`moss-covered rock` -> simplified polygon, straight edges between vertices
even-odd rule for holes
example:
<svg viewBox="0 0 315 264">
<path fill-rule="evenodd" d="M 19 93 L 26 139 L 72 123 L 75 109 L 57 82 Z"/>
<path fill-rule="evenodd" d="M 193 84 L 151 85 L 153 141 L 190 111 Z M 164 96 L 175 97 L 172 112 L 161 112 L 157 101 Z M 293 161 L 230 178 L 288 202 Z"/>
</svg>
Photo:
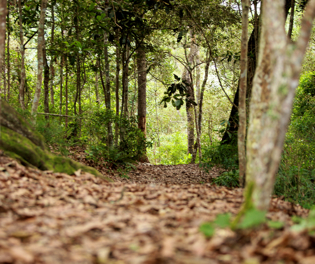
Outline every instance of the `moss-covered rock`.
<svg viewBox="0 0 315 264">
<path fill-rule="evenodd" d="M 20 161 L 24 165 L 35 167 L 42 170 L 51 170 L 55 172 L 61 172 L 71 174 L 80 169 L 85 172 L 88 172 L 94 175 L 105 179 L 111 181 L 110 179 L 104 176 L 94 168 L 82 164 L 71 159 L 52 154 L 47 149 L 43 140 L 42 136 L 35 131 L 30 124 L 27 123 L 15 110 L 2 100 L 0 99 L 1 108 L 0 119 L 0 148 L 9 156 Z"/>
</svg>

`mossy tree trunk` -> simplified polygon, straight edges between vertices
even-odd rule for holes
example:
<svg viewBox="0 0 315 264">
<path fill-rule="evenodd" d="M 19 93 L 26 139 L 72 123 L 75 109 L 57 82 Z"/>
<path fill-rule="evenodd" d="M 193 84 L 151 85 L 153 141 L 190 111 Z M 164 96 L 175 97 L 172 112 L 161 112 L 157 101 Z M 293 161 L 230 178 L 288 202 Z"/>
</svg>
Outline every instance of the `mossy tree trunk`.
<svg viewBox="0 0 315 264">
<path fill-rule="evenodd" d="M 269 206 L 271 194 L 272 194 L 275 180 L 279 165 L 285 137 L 291 114 L 296 87 L 298 86 L 302 62 L 304 57 L 309 40 L 312 28 L 312 22 L 315 16 L 315 0 L 309 1 L 301 25 L 300 36 L 296 42 L 292 42 L 287 38 L 287 34 L 284 27 L 285 23 L 284 17 L 284 0 L 264 0 L 262 4 L 262 19 L 260 47 L 258 66 L 255 76 L 253 84 L 252 96 L 250 104 L 250 113 L 247 143 L 247 163 L 246 178 L 247 186 L 246 193 L 252 189 L 252 195 L 253 205 L 260 210 L 267 210 Z"/>
<path fill-rule="evenodd" d="M 0 147 L 4 152 L 7 155 L 20 161 L 24 165 L 38 168 L 42 170 L 51 170 L 55 172 L 63 172 L 68 174 L 72 174 L 81 168 L 81 170 L 106 179 L 110 181 L 109 179 L 105 177 L 99 172 L 93 168 L 84 165 L 70 159 L 55 155 L 49 152 L 41 135 L 19 114 L 11 107 L 4 100 L 0 99 Z"/>
</svg>

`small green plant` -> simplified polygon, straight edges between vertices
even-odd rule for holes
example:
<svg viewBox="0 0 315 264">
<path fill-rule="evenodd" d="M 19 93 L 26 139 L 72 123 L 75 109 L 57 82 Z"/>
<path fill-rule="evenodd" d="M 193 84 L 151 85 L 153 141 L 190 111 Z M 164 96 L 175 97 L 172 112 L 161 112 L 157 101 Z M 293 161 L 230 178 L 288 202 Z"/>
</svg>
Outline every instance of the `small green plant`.
<svg viewBox="0 0 315 264">
<path fill-rule="evenodd" d="M 220 186 L 224 186 L 228 187 L 233 188 L 239 187 L 239 170 L 233 170 L 231 171 L 223 172 L 221 175 L 213 179 L 213 183 Z"/>
<path fill-rule="evenodd" d="M 315 231 L 315 207 L 313 206 L 309 213 L 308 217 L 307 218 L 303 218 L 293 217 L 292 219 L 296 224 L 291 227 L 291 230 L 294 231 L 301 232 L 299 231 L 307 230 L 310 234 L 314 235 Z"/>
</svg>

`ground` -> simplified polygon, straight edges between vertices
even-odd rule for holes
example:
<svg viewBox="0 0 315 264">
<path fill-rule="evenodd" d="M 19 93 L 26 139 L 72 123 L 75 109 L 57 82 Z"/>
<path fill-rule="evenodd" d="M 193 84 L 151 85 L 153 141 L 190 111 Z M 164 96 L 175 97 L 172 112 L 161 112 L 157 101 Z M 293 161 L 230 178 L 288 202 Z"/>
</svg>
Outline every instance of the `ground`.
<svg viewBox="0 0 315 264">
<path fill-rule="evenodd" d="M 285 226 L 278 230 L 264 226 L 258 229 L 238 231 L 227 229 L 218 229 L 212 238 L 207 238 L 198 230 L 201 224 L 215 219 L 217 214 L 229 212 L 235 215 L 243 202 L 242 189 L 231 189 L 211 185 L 211 179 L 218 175 L 218 168 L 206 173 L 202 172 L 197 165 L 157 166 L 146 164 L 139 164 L 127 174 L 103 169 L 103 173 L 114 180 L 112 183 L 79 170 L 73 175 L 27 168 L 6 156 L 0 155 L 0 263 L 94 263 L 210 263 L 292 263 L 311 264 L 315 263 L 315 237 L 306 232 L 294 233 L 288 229 L 292 224 L 291 215 L 306 217 L 309 212 L 299 206 L 283 201 L 279 198 L 272 199 L 268 219 L 284 221 Z M 78 154 L 77 159 L 83 161 L 83 157 Z"/>
</svg>

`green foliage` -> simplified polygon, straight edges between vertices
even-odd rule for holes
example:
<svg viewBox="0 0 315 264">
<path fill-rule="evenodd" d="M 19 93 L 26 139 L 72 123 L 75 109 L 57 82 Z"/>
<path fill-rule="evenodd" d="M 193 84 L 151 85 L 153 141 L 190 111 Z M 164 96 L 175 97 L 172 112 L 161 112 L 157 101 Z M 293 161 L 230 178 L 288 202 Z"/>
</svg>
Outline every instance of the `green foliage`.
<svg viewBox="0 0 315 264">
<path fill-rule="evenodd" d="M 291 230 L 299 232 L 305 230 L 309 231 L 312 235 L 314 235 L 315 229 L 315 208 L 313 205 L 312 209 L 311 209 L 308 217 L 303 219 L 304 218 L 298 218 L 293 219 L 296 224 L 291 227 Z"/>
<path fill-rule="evenodd" d="M 218 166 L 228 170 L 234 170 L 238 168 L 238 155 L 237 146 L 235 145 L 223 144 L 223 145 L 218 142 L 214 143 L 214 144 L 203 147 L 203 155 L 202 166 L 207 170 L 208 170 L 215 166 Z"/>
<path fill-rule="evenodd" d="M 213 236 L 215 232 L 215 228 L 213 224 L 208 222 L 209 223 L 204 223 L 200 226 L 199 231 L 205 235 L 207 237 L 211 237 Z"/>
<path fill-rule="evenodd" d="M 315 200 L 315 193 L 314 184 L 315 174 L 315 170 L 310 170 L 293 166 L 286 167 L 285 161 L 282 161 L 277 177 L 274 189 L 274 193 L 279 196 L 283 196 L 286 200 L 294 203 L 298 203 L 302 206 L 306 208 L 310 208 Z"/>
<path fill-rule="evenodd" d="M 101 158 L 105 161 L 113 163 L 121 163 L 132 162 L 141 158 L 145 152 L 146 147 L 150 147 L 150 142 L 146 141 L 144 135 L 138 127 L 137 124 L 137 120 L 134 118 L 126 119 L 128 118 L 118 117 L 112 111 L 100 110 L 93 113 L 89 118 L 85 124 L 82 137 L 87 141 L 88 147 L 87 153 L 89 158 L 95 161 L 101 160 Z M 109 144 L 110 136 L 108 132 L 108 127 L 118 122 L 122 136 L 118 146 L 111 145 Z"/>
<path fill-rule="evenodd" d="M 229 187 L 231 188 L 235 188 L 239 187 L 239 170 L 232 170 L 223 173 L 219 176 L 213 179 L 213 183 L 217 184 L 216 185 Z"/>
<path fill-rule="evenodd" d="M 303 75 L 300 80 L 300 84 L 298 88 L 293 110 L 291 118 L 291 122 L 286 136 L 284 149 L 281 162 L 279 169 L 274 191 L 276 195 L 283 196 L 286 200 L 297 203 L 306 208 L 310 208 L 315 201 L 315 191 L 314 187 L 315 173 L 315 72 L 310 72 Z"/>
<path fill-rule="evenodd" d="M 246 229 L 256 227 L 266 222 L 265 216 L 266 214 L 265 212 L 257 210 L 258 209 L 249 209 L 251 210 L 247 210 L 244 215 L 242 220 L 237 227 L 241 229 Z"/>
<path fill-rule="evenodd" d="M 175 133 L 161 136 L 160 141 L 164 143 L 159 147 L 155 149 L 153 148 L 148 151 L 148 155 L 149 159 L 153 162 L 155 161 L 160 164 L 169 165 L 184 164 L 188 164 L 191 159 L 191 155 L 187 153 L 187 136 L 183 133 L 177 132 Z"/>
<path fill-rule="evenodd" d="M 168 107 L 167 106 L 167 103 L 171 102 L 173 106 L 174 107 L 178 110 L 180 109 L 183 104 L 184 106 L 184 101 L 191 104 L 195 106 L 197 106 L 196 102 L 192 100 L 187 98 L 187 93 L 186 93 L 190 84 L 188 84 L 185 80 L 181 80 L 176 74 L 174 74 L 175 82 L 171 84 L 171 85 L 164 94 L 166 94 L 165 95 L 161 101 L 160 104 L 164 103 L 164 108 Z"/>
</svg>

